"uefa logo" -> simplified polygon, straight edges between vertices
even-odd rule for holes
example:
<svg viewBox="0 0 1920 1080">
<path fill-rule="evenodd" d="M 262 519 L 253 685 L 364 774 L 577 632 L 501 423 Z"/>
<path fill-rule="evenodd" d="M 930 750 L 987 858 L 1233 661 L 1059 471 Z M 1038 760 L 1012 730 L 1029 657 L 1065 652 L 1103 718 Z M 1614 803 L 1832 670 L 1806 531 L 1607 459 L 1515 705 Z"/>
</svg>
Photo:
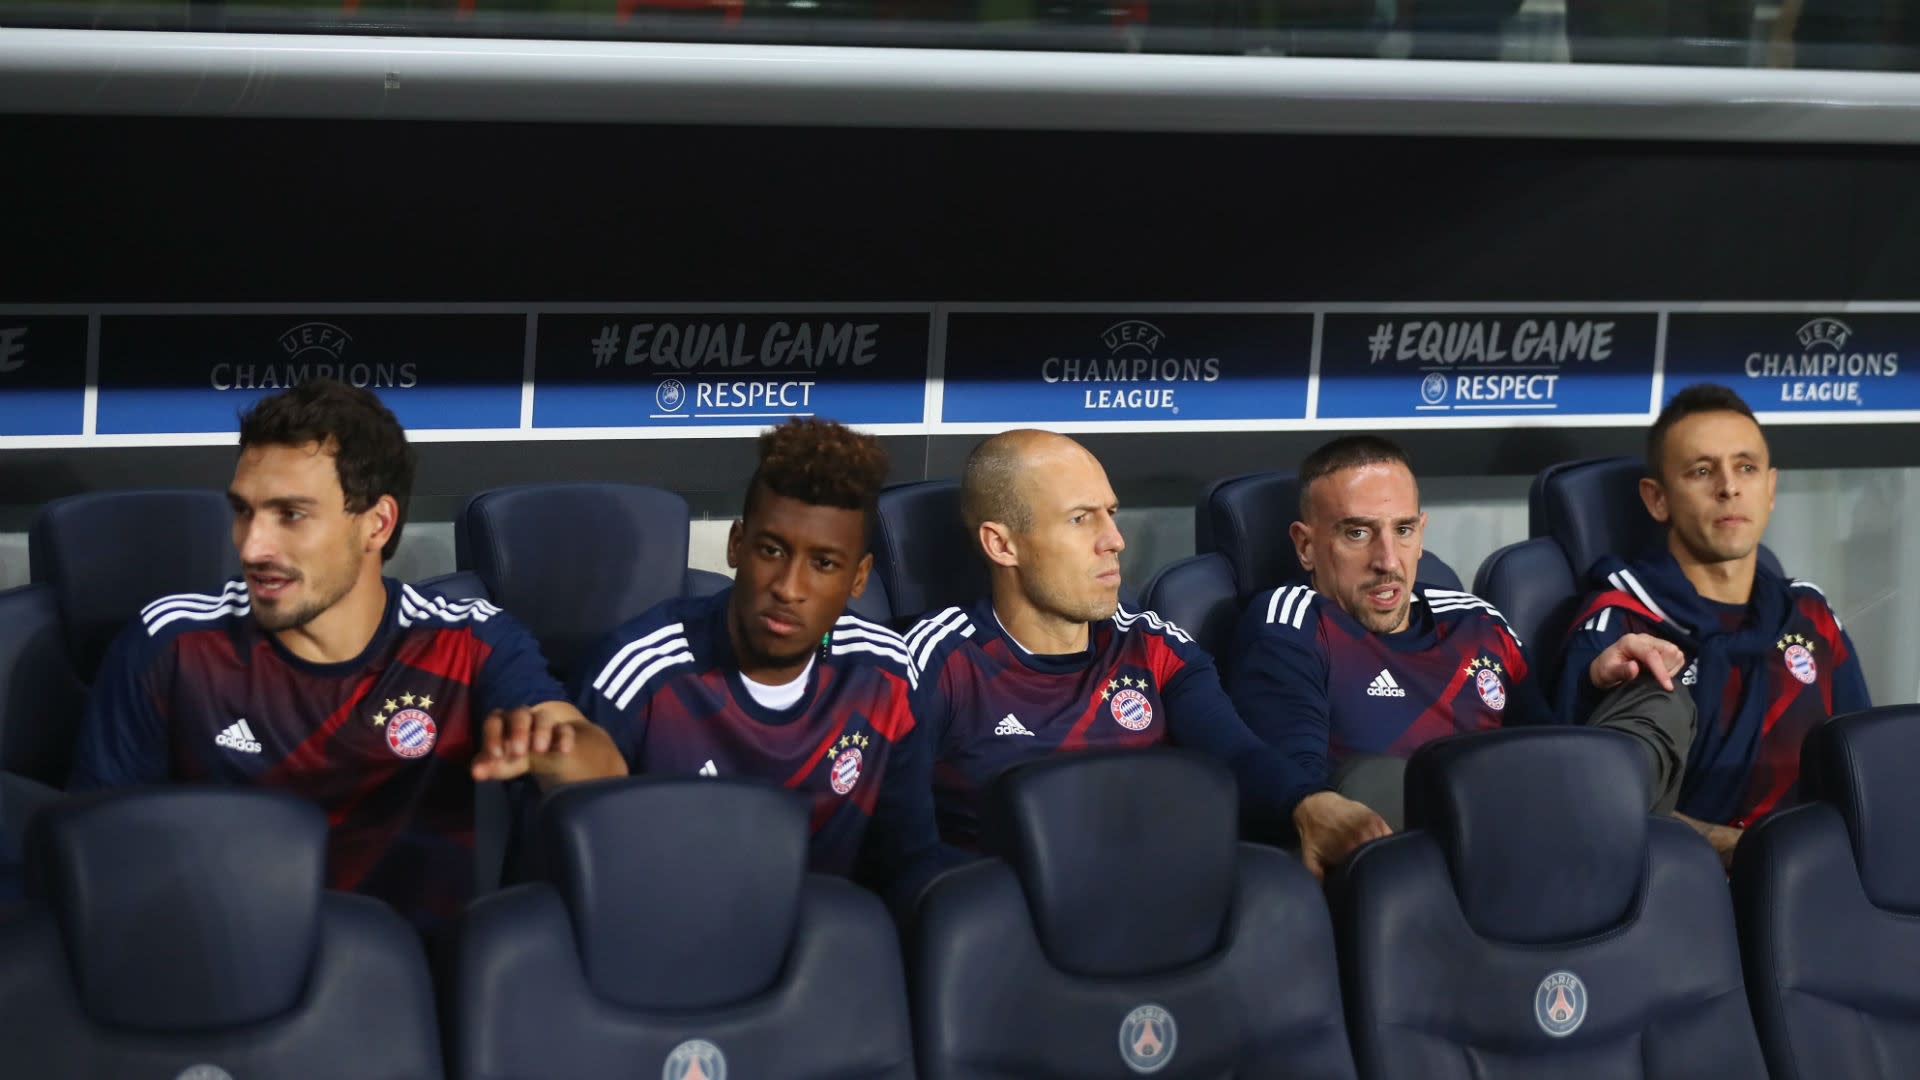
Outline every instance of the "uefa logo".
<svg viewBox="0 0 1920 1080">
<path fill-rule="evenodd" d="M 1556 971 L 1546 976 L 1536 990 L 1534 1009 L 1538 1025 L 1548 1035 L 1556 1038 L 1568 1036 L 1580 1027 L 1587 1013 L 1588 1000 L 1586 988 L 1577 976 L 1567 971 Z"/>
<path fill-rule="evenodd" d="M 1437 405 L 1444 401 L 1447 395 L 1447 384 L 1445 376 L 1438 372 L 1433 372 L 1426 375 L 1420 384 L 1420 392 L 1423 402 L 1429 405 Z"/>
<path fill-rule="evenodd" d="M 663 1067 L 661 1080 L 724 1080 L 726 1073 L 726 1064 L 724 1055 L 716 1045 L 705 1040 L 696 1039 L 683 1042 L 672 1050 Z"/>
<path fill-rule="evenodd" d="M 686 403 L 686 388 L 682 381 L 677 379 L 665 379 L 656 388 L 656 405 L 662 412 L 678 412 Z"/>
<path fill-rule="evenodd" d="M 1124 1019 L 1119 1032 L 1119 1048 L 1125 1064 L 1135 1073 L 1150 1074 L 1160 1070 L 1172 1061 L 1176 1048 L 1177 1030 L 1173 1017 L 1165 1008 L 1150 1004 L 1136 1007 Z"/>
</svg>

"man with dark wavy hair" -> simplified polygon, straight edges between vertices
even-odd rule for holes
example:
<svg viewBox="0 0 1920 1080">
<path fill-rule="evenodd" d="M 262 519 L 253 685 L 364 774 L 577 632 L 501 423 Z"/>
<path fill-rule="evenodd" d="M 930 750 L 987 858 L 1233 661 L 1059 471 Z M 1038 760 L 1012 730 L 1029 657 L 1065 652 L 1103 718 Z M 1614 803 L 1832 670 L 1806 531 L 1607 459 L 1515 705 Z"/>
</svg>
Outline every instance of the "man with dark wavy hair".
<svg viewBox="0 0 1920 1080">
<path fill-rule="evenodd" d="M 671 599 L 618 629 L 584 670 L 575 696 L 585 714 L 610 733 L 634 773 L 758 778 L 800 792 L 812 801 L 811 865 L 814 870 L 850 876 L 903 900 L 936 868 L 942 855 L 933 825 L 929 758 L 911 706 L 917 677 L 899 634 L 846 612 L 847 602 L 864 590 L 872 560 L 866 544 L 868 521 L 889 466 L 878 440 L 829 421 L 796 418 L 763 434 L 741 519 L 732 524 L 727 550 L 735 584 L 715 596 Z"/>
<path fill-rule="evenodd" d="M 185 782 L 281 789 L 319 804 L 329 814 L 329 885 L 382 897 L 424 929 L 444 924 L 474 891 L 474 781 L 534 773 L 548 783 L 619 771 L 624 765 L 604 734 L 585 722 L 553 678 L 532 635 L 500 609 L 482 601 L 451 602 L 383 576 L 382 564 L 397 548 L 413 473 L 413 455 L 400 424 L 374 394 L 331 380 L 315 380 L 259 401 L 241 420 L 239 457 L 228 493 L 243 576 L 215 595 L 173 595 L 152 601 L 109 651 L 83 719 L 71 789 Z M 486 727 L 518 737 L 518 753 L 476 754 Z"/>
</svg>

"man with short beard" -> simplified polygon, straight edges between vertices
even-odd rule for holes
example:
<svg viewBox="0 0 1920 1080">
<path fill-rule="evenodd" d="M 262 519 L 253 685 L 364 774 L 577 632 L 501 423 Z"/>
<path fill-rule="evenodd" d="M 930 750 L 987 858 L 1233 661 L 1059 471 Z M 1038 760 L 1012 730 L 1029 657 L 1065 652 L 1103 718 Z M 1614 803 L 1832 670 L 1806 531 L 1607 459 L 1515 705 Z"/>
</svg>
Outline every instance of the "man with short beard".
<svg viewBox="0 0 1920 1080">
<path fill-rule="evenodd" d="M 1595 591 L 1580 608 L 1560 687 L 1560 706 L 1567 714 L 1582 714 L 1599 692 L 1582 674 L 1585 665 L 1623 635 L 1649 632 L 1678 645 L 1689 661 L 1681 680 L 1693 697 L 1701 718 L 1686 761 L 1677 814 L 1703 834 L 1728 864 L 1745 826 L 1792 796 L 1798 778 L 1801 746 L 1808 732 L 1832 716 L 1868 708 L 1871 702 L 1856 650 L 1820 590 L 1811 583 L 1783 578 L 1759 563 L 1758 548 L 1773 508 L 1776 478 L 1764 435 L 1746 403 L 1724 386 L 1705 384 L 1685 388 L 1665 407 L 1648 434 L 1647 476 L 1640 481 L 1640 495 L 1651 517 L 1667 527 L 1664 543 L 1627 561 L 1604 557 L 1589 571 Z"/>
<path fill-rule="evenodd" d="M 1426 520 L 1407 453 L 1387 439 L 1362 434 L 1333 440 L 1308 456 L 1299 470 L 1300 519 L 1291 525 L 1291 539 L 1307 580 L 1265 592 L 1253 600 L 1238 629 L 1229 689 L 1245 722 L 1293 764 L 1286 797 L 1308 868 L 1319 873 L 1361 844 L 1399 826 L 1403 762 L 1417 747 L 1440 736 L 1554 720 L 1520 643 L 1497 609 L 1470 593 L 1415 582 Z M 1668 677 L 1680 667 L 1678 649 L 1647 634 L 1631 634 L 1591 657 L 1589 668 L 1595 687 L 1624 689 L 1604 702 L 1590 723 L 1621 729 L 1641 740 L 1655 769 L 1654 806 L 1671 797 L 1691 734 L 1692 710 Z"/>
<path fill-rule="evenodd" d="M 240 421 L 240 454 L 228 495 L 243 576 L 216 594 L 159 597 L 120 635 L 103 663 L 83 720 L 70 790 L 181 782 L 278 789 L 315 802 L 329 815 L 328 885 L 381 897 L 425 930 L 443 926 L 474 893 L 474 781 L 534 773 L 546 784 L 625 770 L 609 739 L 581 717 L 551 675 L 533 636 L 499 608 L 481 601 L 451 602 L 382 576 L 382 564 L 397 548 L 413 473 L 413 453 L 397 420 L 372 392 L 318 379 L 259 401 Z M 483 728 L 494 736 L 485 754 Z"/>
</svg>

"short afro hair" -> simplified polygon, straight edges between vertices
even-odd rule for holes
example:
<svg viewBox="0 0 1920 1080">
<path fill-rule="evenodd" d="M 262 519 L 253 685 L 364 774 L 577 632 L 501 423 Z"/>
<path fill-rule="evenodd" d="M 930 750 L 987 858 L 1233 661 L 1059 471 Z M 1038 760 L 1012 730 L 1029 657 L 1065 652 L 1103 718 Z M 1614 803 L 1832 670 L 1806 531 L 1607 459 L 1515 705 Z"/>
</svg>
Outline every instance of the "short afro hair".
<svg viewBox="0 0 1920 1080">
<path fill-rule="evenodd" d="M 758 492 L 763 489 L 807 504 L 860 511 L 870 519 L 889 469 L 888 456 L 878 439 L 830 420 L 796 417 L 761 434 L 759 441 L 759 461 L 748 487 L 742 516 L 751 515 Z"/>
</svg>

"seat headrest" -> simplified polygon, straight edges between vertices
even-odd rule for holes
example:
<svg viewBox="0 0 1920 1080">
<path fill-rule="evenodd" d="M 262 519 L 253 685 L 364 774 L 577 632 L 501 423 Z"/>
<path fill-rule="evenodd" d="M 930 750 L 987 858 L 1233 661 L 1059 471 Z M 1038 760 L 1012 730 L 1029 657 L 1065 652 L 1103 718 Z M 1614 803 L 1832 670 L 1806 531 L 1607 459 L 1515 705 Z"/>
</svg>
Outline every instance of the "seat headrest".
<svg viewBox="0 0 1920 1080">
<path fill-rule="evenodd" d="M 96 1021 L 106 1026 L 151 1031 L 203 1030 L 257 1023 L 290 1011 L 302 997 L 318 941 L 319 911 L 325 885 L 327 820 L 319 808 L 286 795 L 258 790 L 176 788 L 122 791 L 79 797 L 49 806 L 35 820 L 28 851 L 35 891 L 59 924 L 82 1007 Z"/>
<path fill-rule="evenodd" d="M 736 1003 L 766 991 L 779 977 L 794 934 L 807 867 L 809 835 L 807 802 L 793 792 L 759 782 L 698 777 L 651 777 L 576 785 L 552 794 L 541 818 L 540 857 L 546 875 L 570 912 L 585 977 L 597 997 L 633 1011 L 707 1009 Z"/>
<path fill-rule="evenodd" d="M 1011 865 L 1022 884 L 1040 945 L 1056 969 L 1081 977 L 1140 977 L 1191 964 L 1217 950 L 1230 919 L 1238 855 L 1237 789 L 1233 776 L 1219 763 L 1191 752 L 1155 749 L 1057 755 L 1004 773 L 990 801 L 988 828 L 994 850 Z"/>
<path fill-rule="evenodd" d="M 29 539 L 30 578 L 54 587 L 68 649 L 77 674 L 89 683 L 112 639 L 155 598 L 182 593 L 219 593 L 223 584 L 240 573 L 232 532 L 232 512 L 222 492 L 210 490 L 103 491 L 61 498 L 47 503 L 34 518 Z"/>
<path fill-rule="evenodd" d="M 1202 554 L 1215 550 L 1225 556 L 1233 568 L 1238 600 L 1243 606 L 1261 591 L 1304 577 L 1289 531 L 1291 524 L 1298 519 L 1299 485 L 1291 472 L 1271 472 L 1244 475 L 1215 482 L 1206 493 L 1196 526 L 1196 550 Z M 1464 587 L 1455 571 L 1431 552 L 1425 552 L 1415 572 L 1417 581 L 1454 590 Z"/>
<path fill-rule="evenodd" d="M 1405 778 L 1407 826 L 1431 834 L 1443 851 L 1462 911 L 1475 932 L 1491 940 L 1521 945 L 1566 943 L 1618 926 L 1638 901 L 1646 862 L 1652 765 L 1630 737 L 1603 728 L 1515 729 L 1449 737 L 1423 745 L 1410 757 Z"/>
<path fill-rule="evenodd" d="M 880 577 L 896 623 L 949 607 L 970 605 L 991 591 L 983 556 L 965 525 L 959 481 L 939 480 L 908 483 L 887 488 L 878 497 L 871 542 L 874 575 Z"/>
<path fill-rule="evenodd" d="M 1846 825 L 1865 894 L 1876 907 L 1905 914 L 1920 914 L 1920 843 L 1911 829 L 1920 816 L 1920 786 L 1913 782 L 1912 765 L 1920 751 L 1920 705 L 1883 707 L 1832 719 L 1814 730 L 1803 743 L 1801 779 L 1802 797 L 1828 802 L 1838 810 Z"/>
<path fill-rule="evenodd" d="M 1561 547 L 1576 578 L 1584 579 L 1603 555 L 1629 559 L 1664 542 L 1665 527 L 1651 517 L 1639 492 L 1639 481 L 1647 474 L 1643 460 L 1632 457 L 1615 457 L 1563 463 L 1541 471 L 1531 485 L 1529 499 L 1531 535 L 1549 537 Z M 1776 555 L 1763 544 L 1757 557 L 1770 571 L 1785 577 Z"/>
<path fill-rule="evenodd" d="M 1630 457 L 1614 457 L 1559 465 L 1540 474 L 1539 507 L 1546 535 L 1562 547 L 1575 574 L 1583 579 L 1595 562 L 1603 556 L 1630 557 L 1659 542 L 1664 530 L 1647 512 L 1638 491 L 1640 479 L 1646 475 L 1642 460 Z"/>
<path fill-rule="evenodd" d="M 1232 564 L 1242 604 L 1259 592 L 1302 575 L 1288 529 L 1298 517 L 1298 484 L 1292 472 L 1262 472 L 1219 480 L 1208 489 L 1204 501 L 1204 528 L 1196 529 L 1196 539 L 1198 552 L 1219 551 Z"/>
<path fill-rule="evenodd" d="M 512 613 L 541 643 L 544 656 L 562 679 L 571 678 L 587 653 L 617 627 L 685 589 L 690 514 L 685 500 L 671 492 L 643 485 L 582 483 L 521 485 L 482 492 L 468 501 L 456 530 L 456 562 L 479 575 L 492 601 Z"/>
</svg>

